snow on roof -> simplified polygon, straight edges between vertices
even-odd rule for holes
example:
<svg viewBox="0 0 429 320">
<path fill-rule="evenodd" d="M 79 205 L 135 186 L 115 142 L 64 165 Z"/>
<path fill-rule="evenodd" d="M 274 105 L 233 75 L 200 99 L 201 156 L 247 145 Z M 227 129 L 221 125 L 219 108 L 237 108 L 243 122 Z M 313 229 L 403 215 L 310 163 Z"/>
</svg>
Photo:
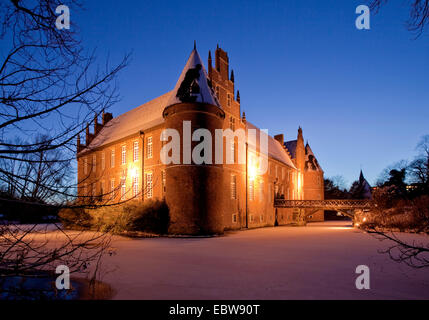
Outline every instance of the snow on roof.
<svg viewBox="0 0 429 320">
<path fill-rule="evenodd" d="M 296 169 L 296 168 L 286 151 L 281 144 L 281 143 L 269 135 L 268 136 L 268 153 L 269 157 L 273 158 L 287 165 L 292 168 Z M 256 129 L 256 145 L 251 145 L 249 140 L 249 147 L 259 150 L 260 136 L 261 134 L 265 135 L 267 134 L 251 123 L 247 121 L 246 124 L 247 129 Z"/>
<path fill-rule="evenodd" d="M 179 78 L 167 104 L 167 106 L 184 102 L 199 102 L 206 103 L 217 106 L 221 108 L 220 104 L 215 96 L 213 89 L 209 86 L 207 74 L 200 56 L 195 48 L 194 48 Z"/>
<path fill-rule="evenodd" d="M 111 120 L 101 130 L 90 144 L 89 148 L 92 149 L 121 139 L 144 130 L 151 128 L 164 122 L 162 113 L 166 106 L 167 102 L 171 95 L 171 91 L 165 94 L 129 111 Z"/>
<path fill-rule="evenodd" d="M 292 140 L 284 143 L 285 146 L 288 150 L 292 158 L 292 159 L 296 158 L 296 152 L 297 140 Z"/>
</svg>

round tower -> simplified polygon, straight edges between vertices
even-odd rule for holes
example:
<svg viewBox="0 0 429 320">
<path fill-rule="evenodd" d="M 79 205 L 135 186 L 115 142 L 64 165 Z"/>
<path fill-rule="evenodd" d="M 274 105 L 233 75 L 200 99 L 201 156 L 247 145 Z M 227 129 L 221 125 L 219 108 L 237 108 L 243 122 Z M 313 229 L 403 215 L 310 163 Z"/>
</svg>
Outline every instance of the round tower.
<svg viewBox="0 0 429 320">
<path fill-rule="evenodd" d="M 207 75 L 200 57 L 195 48 L 194 48 L 183 71 L 174 89 L 171 93 L 170 99 L 163 113 L 166 129 L 174 129 L 180 134 L 180 163 L 166 163 L 166 191 L 165 198 L 170 211 L 170 223 L 169 232 L 176 234 L 218 234 L 223 233 L 224 227 L 222 210 L 223 184 L 223 171 L 222 164 L 215 164 L 215 130 L 223 128 L 225 114 L 207 81 Z M 205 155 L 202 163 L 193 157 L 194 148 L 203 143 L 207 147 L 197 153 Z M 192 141 L 192 136 L 197 129 L 205 135 L 198 141 Z M 208 143 L 204 143 L 208 137 L 212 140 Z"/>
</svg>

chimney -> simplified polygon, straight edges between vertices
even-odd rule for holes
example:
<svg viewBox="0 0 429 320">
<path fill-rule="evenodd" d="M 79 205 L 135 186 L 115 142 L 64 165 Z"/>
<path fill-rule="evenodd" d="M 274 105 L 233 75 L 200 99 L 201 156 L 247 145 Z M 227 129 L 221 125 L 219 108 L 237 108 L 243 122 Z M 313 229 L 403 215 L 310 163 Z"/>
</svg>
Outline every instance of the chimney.
<svg viewBox="0 0 429 320">
<path fill-rule="evenodd" d="M 277 134 L 279 135 L 275 135 L 274 138 L 276 140 L 283 146 L 284 144 L 284 134 Z"/>
<path fill-rule="evenodd" d="M 105 113 L 103 110 L 102 119 L 102 124 L 103 126 L 107 124 L 109 121 L 113 119 L 113 117 L 112 113 Z"/>
<path fill-rule="evenodd" d="M 83 146 L 81 144 L 80 133 L 77 137 L 77 153 L 79 153 L 83 148 Z"/>
<path fill-rule="evenodd" d="M 100 132 L 102 128 L 102 124 L 98 123 L 98 118 L 96 114 L 94 116 L 94 135 L 96 135 Z"/>
<path fill-rule="evenodd" d="M 93 139 L 94 138 L 94 134 L 90 134 L 89 128 L 89 124 L 87 122 L 86 131 L 86 146 L 90 146 L 89 145 Z"/>
</svg>

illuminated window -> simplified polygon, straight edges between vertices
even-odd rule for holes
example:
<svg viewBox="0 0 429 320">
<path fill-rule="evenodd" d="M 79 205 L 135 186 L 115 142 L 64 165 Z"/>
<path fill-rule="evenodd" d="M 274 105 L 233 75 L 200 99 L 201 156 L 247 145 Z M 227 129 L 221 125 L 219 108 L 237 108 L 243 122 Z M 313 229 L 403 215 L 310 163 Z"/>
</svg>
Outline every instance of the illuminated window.
<svg viewBox="0 0 429 320">
<path fill-rule="evenodd" d="M 133 196 L 136 197 L 139 193 L 139 183 L 138 176 L 134 176 L 133 179 Z"/>
<path fill-rule="evenodd" d="M 232 117 L 230 117 L 230 129 L 234 131 L 235 131 L 235 119 Z"/>
<path fill-rule="evenodd" d="M 162 177 L 162 190 L 165 195 L 166 189 L 166 173 L 164 169 L 161 173 Z"/>
<path fill-rule="evenodd" d="M 135 141 L 133 145 L 133 161 L 135 162 L 139 160 L 139 142 L 137 141 Z"/>
<path fill-rule="evenodd" d="M 109 182 L 111 182 L 110 185 L 110 194 L 111 200 L 114 200 L 115 196 L 115 179 L 113 179 Z"/>
<path fill-rule="evenodd" d="M 126 179 L 123 177 L 121 180 L 121 200 L 125 200 L 126 198 Z"/>
<path fill-rule="evenodd" d="M 231 199 L 235 200 L 236 198 L 237 200 L 237 196 L 236 179 L 236 175 L 231 175 Z"/>
<path fill-rule="evenodd" d="M 115 165 L 115 151 L 113 148 L 111 151 L 111 154 L 110 165 L 112 169 Z"/>
<path fill-rule="evenodd" d="M 153 174 L 151 173 L 147 173 L 146 176 L 146 188 L 147 188 L 146 192 L 147 198 L 152 198 L 153 196 Z"/>
<path fill-rule="evenodd" d="M 92 170 L 95 174 L 96 170 L 96 160 L 97 162 L 96 158 L 96 154 L 94 154 L 92 158 Z"/>
<path fill-rule="evenodd" d="M 126 164 L 126 146 L 124 146 L 126 145 L 122 146 L 121 157 L 121 163 L 122 165 Z"/>
<path fill-rule="evenodd" d="M 249 194 L 249 200 L 254 200 L 254 180 L 249 180 L 249 186 L 248 184 L 249 188 L 248 190 Z"/>
<path fill-rule="evenodd" d="M 235 154 L 235 143 L 233 139 L 230 144 L 231 148 L 231 152 L 229 161 L 231 164 L 235 164 L 236 159 Z"/>
<path fill-rule="evenodd" d="M 153 156 L 153 142 L 152 137 L 148 137 L 147 140 L 147 158 L 152 158 Z"/>
<path fill-rule="evenodd" d="M 88 169 L 88 165 L 86 156 L 83 160 L 84 164 L 84 173 L 86 176 Z"/>
<path fill-rule="evenodd" d="M 104 151 L 101 155 L 101 167 L 103 171 L 105 168 L 105 154 Z"/>
</svg>

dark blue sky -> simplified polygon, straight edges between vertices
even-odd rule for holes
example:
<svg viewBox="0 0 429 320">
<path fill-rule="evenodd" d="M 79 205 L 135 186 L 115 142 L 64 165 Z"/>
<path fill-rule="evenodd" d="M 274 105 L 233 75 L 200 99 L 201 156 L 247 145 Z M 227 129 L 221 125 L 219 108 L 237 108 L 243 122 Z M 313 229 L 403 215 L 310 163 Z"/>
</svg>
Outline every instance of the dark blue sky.
<svg viewBox="0 0 429 320">
<path fill-rule="evenodd" d="M 371 14 L 371 31 L 362 31 L 355 29 L 355 8 L 366 1 L 295 0 L 267 1 L 129 1 L 105 0 L 101 1 L 86 1 L 84 12 L 71 12 L 71 20 L 79 25 L 84 42 L 88 48 L 97 47 L 100 57 L 109 54 L 111 61 L 118 62 L 123 54 L 133 50 L 133 61 L 118 79 L 123 100 L 112 109 L 115 116 L 125 112 L 172 89 L 188 57 L 195 39 L 201 56 L 206 62 L 209 48 L 213 53 L 217 43 L 230 55 L 230 66 L 235 72 L 236 86 L 241 92 L 241 106 L 250 121 L 262 128 L 268 128 L 270 134 L 284 133 L 288 140 L 295 139 L 298 126 L 303 126 L 305 140 L 308 139 L 327 176 L 343 175 L 349 184 L 357 178 L 361 167 L 370 183 L 374 183 L 383 168 L 399 160 L 414 158 L 416 144 L 421 136 L 429 133 L 429 93 L 427 80 L 429 68 L 429 36 L 423 36 L 415 41 L 405 25 L 409 12 L 406 1 L 390 1 L 378 15 Z"/>
</svg>

